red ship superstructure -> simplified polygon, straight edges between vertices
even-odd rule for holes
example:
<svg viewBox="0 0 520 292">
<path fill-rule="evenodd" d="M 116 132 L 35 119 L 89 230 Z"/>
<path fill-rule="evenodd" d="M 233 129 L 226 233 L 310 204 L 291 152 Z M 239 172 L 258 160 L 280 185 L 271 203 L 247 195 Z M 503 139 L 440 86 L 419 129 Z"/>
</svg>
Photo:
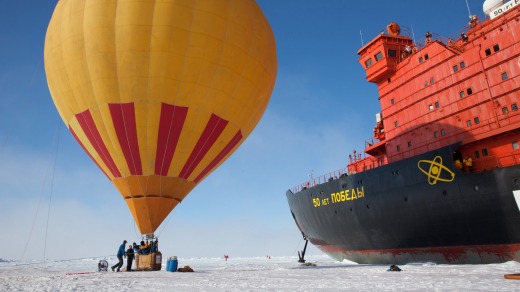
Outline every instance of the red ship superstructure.
<svg viewBox="0 0 520 292">
<path fill-rule="evenodd" d="M 411 38 L 399 35 L 398 25 L 393 23 L 388 26 L 389 33 L 378 36 L 358 51 L 361 65 L 365 68 L 367 80 L 377 84 L 382 111 L 374 129 L 375 141 L 367 142 L 365 153 L 371 155 L 364 159 L 353 159 L 348 170 L 357 172 L 404 159 L 455 143 L 462 142 L 454 158 L 461 161 L 467 156 L 471 157 L 473 162 L 472 172 L 520 164 L 519 142 L 520 138 L 520 62 L 520 9 L 514 7 L 495 20 L 488 19 L 481 23 L 475 16 L 457 38 L 446 38 L 427 32 L 424 44 L 415 43 Z"/>
</svg>

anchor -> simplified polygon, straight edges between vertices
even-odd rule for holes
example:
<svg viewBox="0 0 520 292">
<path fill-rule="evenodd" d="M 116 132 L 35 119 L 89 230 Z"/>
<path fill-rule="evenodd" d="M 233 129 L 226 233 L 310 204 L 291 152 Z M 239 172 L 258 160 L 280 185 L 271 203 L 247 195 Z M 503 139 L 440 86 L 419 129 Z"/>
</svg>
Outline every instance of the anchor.
<svg viewBox="0 0 520 292">
<path fill-rule="evenodd" d="M 305 263 L 305 259 L 304 259 L 306 248 L 307 248 L 308 240 L 303 233 L 302 231 L 303 240 L 304 238 L 305 242 L 305 243 L 303 251 L 300 254 L 300 251 L 298 251 L 299 260 L 297 261 L 300 263 Z"/>
</svg>

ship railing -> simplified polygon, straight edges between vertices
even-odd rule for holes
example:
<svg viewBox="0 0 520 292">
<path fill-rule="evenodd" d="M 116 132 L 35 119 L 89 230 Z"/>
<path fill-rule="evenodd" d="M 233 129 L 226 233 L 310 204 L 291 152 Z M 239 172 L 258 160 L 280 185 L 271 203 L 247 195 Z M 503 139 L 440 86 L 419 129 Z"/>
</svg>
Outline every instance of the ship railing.
<svg viewBox="0 0 520 292">
<path fill-rule="evenodd" d="M 348 168 L 345 168 L 338 170 L 316 177 L 310 177 L 310 179 L 303 183 L 297 186 L 292 188 L 291 190 L 294 194 L 308 188 L 316 186 L 322 184 L 326 182 L 335 180 L 343 176 L 347 175 L 348 171 Z"/>
<path fill-rule="evenodd" d="M 373 169 L 386 164 L 388 163 L 386 156 L 378 157 L 367 155 L 362 155 L 364 156 L 359 156 L 359 159 L 350 159 L 350 163 L 348 166 L 348 173 L 357 173 L 362 172 Z"/>
<path fill-rule="evenodd" d="M 471 18 L 469 22 L 460 29 L 448 37 L 442 36 L 436 33 L 426 32 L 424 37 L 417 41 L 416 42 L 414 36 L 414 44 L 419 50 L 428 44 L 432 42 L 436 41 L 444 45 L 456 53 L 460 53 L 464 52 L 465 45 L 471 42 L 471 38 L 475 36 L 475 32 L 471 30 L 475 27 L 479 27 L 480 30 L 487 26 L 487 24 L 481 22 L 478 18 Z M 411 37 L 414 32 L 405 27 L 401 27 L 401 35 Z M 506 17 L 511 18 L 517 17 L 516 13 Z"/>
<path fill-rule="evenodd" d="M 372 137 L 371 138 L 365 139 L 365 149 L 380 142 L 380 140 L 376 138 Z"/>
<path fill-rule="evenodd" d="M 510 153 L 503 155 L 492 155 L 475 159 L 473 161 L 473 166 L 470 172 L 480 172 L 500 168 L 511 166 L 515 165 L 520 164 L 520 153 Z"/>
<path fill-rule="evenodd" d="M 454 50 L 458 53 L 460 53 L 464 51 L 463 47 L 464 43 L 461 36 L 464 32 L 462 29 L 459 36 L 453 37 L 445 37 L 440 35 L 436 33 L 430 33 L 430 36 L 425 36 L 422 42 L 415 42 L 416 46 L 420 49 L 430 43 L 436 41 Z"/>
<path fill-rule="evenodd" d="M 417 154 L 424 153 L 435 149 L 439 147 L 439 145 L 446 145 L 458 142 L 463 134 L 467 134 L 473 137 L 479 137 L 486 136 L 486 133 L 492 133 L 504 127 L 512 127 L 517 128 L 520 124 L 520 110 L 508 110 L 508 111 L 498 115 L 499 116 L 492 116 L 486 119 L 481 119 L 478 124 L 474 124 L 463 128 L 453 127 L 445 130 L 445 134 L 440 136 L 436 141 L 438 143 L 432 143 L 427 140 L 417 143 L 415 143 L 413 148 L 403 149 L 399 152 L 386 155 L 389 161 L 396 161 L 411 157 Z M 374 165 L 375 167 L 379 165 Z"/>
<path fill-rule="evenodd" d="M 482 120 L 478 126 L 473 126 L 472 131 L 471 131 L 473 135 L 477 135 L 484 134 L 487 132 L 489 132 L 500 129 L 500 128 L 515 125 L 517 128 L 520 124 L 520 112 L 519 110 L 501 114 L 497 117 L 493 116 L 488 119 Z"/>
</svg>

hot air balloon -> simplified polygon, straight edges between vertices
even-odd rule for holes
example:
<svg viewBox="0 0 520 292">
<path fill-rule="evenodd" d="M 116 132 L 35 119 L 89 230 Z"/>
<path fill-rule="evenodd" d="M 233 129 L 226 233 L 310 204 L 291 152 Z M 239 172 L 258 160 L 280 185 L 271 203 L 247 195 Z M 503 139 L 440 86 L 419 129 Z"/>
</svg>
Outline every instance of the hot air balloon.
<svg viewBox="0 0 520 292">
<path fill-rule="evenodd" d="M 118 190 L 126 202 L 141 233 L 152 234 L 169 214 L 188 194 L 199 183 L 227 159 L 250 134 L 262 116 L 269 101 L 275 82 L 277 66 L 274 36 L 269 24 L 256 2 L 251 0 L 59 0 L 46 33 L 44 56 L 48 87 L 60 116 L 76 140 Z"/>
</svg>

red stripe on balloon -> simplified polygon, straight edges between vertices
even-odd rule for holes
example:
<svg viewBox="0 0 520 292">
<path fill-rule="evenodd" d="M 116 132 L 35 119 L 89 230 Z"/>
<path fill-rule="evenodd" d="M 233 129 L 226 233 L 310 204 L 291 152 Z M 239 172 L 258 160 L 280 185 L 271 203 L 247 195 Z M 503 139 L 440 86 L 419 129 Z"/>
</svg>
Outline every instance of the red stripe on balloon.
<svg viewBox="0 0 520 292">
<path fill-rule="evenodd" d="M 226 146 L 215 158 L 196 178 L 193 182 L 197 183 L 221 161 L 222 161 L 225 156 L 238 144 L 243 137 L 240 130 L 236 133 L 236 134 Z"/>
<path fill-rule="evenodd" d="M 161 107 L 161 111 L 156 154 L 155 167 L 155 174 L 159 175 L 166 176 L 170 167 L 172 160 L 188 111 L 188 107 L 175 106 L 163 103 Z"/>
<path fill-rule="evenodd" d="M 96 151 L 102 160 L 108 168 L 114 177 L 122 177 L 112 158 L 101 137 L 94 121 L 89 110 L 83 112 L 76 115 L 78 122 L 85 134 Z"/>
<path fill-rule="evenodd" d="M 193 150 L 179 175 L 179 177 L 186 179 L 190 176 L 193 171 L 204 157 L 220 135 L 222 133 L 228 122 L 225 120 L 213 114 L 212 114 L 209 121 L 206 126 L 196 145 Z"/>
<path fill-rule="evenodd" d="M 81 147 L 82 147 L 84 151 L 95 163 L 107 177 L 110 181 L 110 177 L 107 174 L 100 166 L 97 162 L 87 150 L 84 145 L 77 136 L 73 129 L 70 127 L 69 126 L 69 131 L 71 132 L 73 136 Z"/>
<path fill-rule="evenodd" d="M 109 104 L 109 109 L 111 114 L 112 120 L 118 139 L 120 145 L 131 175 L 142 175 L 142 166 L 138 143 L 135 114 L 134 103 L 126 103 L 124 104 Z"/>
</svg>

